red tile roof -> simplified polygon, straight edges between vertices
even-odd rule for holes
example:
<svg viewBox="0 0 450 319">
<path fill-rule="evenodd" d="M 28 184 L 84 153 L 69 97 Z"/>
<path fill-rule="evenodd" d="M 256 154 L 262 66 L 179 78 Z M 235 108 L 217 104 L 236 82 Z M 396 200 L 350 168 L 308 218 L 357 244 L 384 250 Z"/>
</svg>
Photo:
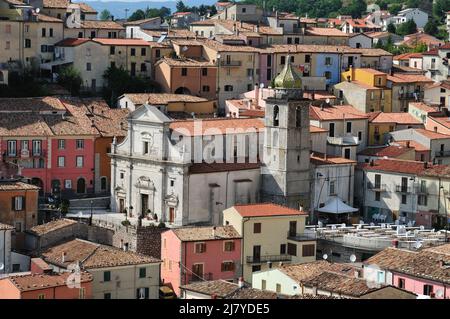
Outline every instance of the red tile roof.
<svg viewBox="0 0 450 319">
<path fill-rule="evenodd" d="M 323 128 L 318 127 L 313 125 L 310 125 L 310 133 L 319 133 L 328 132 L 328 130 Z"/>
<path fill-rule="evenodd" d="M 428 138 L 433 139 L 450 139 L 450 135 L 440 133 L 424 129 L 415 129 L 416 132 Z"/>
<path fill-rule="evenodd" d="M 361 163 L 360 166 L 362 169 L 370 171 L 383 171 L 388 172 L 408 174 L 412 174 L 416 175 L 421 173 L 426 170 L 424 162 L 404 160 L 392 159 L 378 159 L 373 161 L 373 166 L 369 163 Z M 428 163 L 428 167 L 432 166 Z"/>
<path fill-rule="evenodd" d="M 394 158 L 402 155 L 410 151 L 414 151 L 412 147 L 408 148 L 402 145 L 386 145 L 388 146 L 383 146 L 371 147 L 367 148 L 357 154 L 359 155 L 368 156 L 383 157 L 387 157 Z"/>
<path fill-rule="evenodd" d="M 214 226 L 192 227 L 184 227 L 176 228 L 172 230 L 175 235 L 182 241 L 198 241 L 215 240 L 236 239 L 240 239 L 241 237 L 234 227 L 230 225 L 226 226 Z"/>
<path fill-rule="evenodd" d="M 358 110 L 351 105 L 327 106 L 322 107 L 320 106 L 316 106 L 312 105 L 309 112 L 310 116 L 310 119 L 317 120 L 332 120 L 355 119 L 367 119 L 368 115 Z"/>
<path fill-rule="evenodd" d="M 236 205 L 232 207 L 243 217 L 261 217 L 276 216 L 299 215 L 307 215 L 306 212 L 271 203 L 261 203 L 257 204 Z"/>
<path fill-rule="evenodd" d="M 400 145 L 402 146 L 406 146 L 409 142 L 409 145 L 410 147 L 415 149 L 416 152 L 427 152 L 431 149 L 422 144 L 412 140 L 396 140 L 395 143 Z"/>
<path fill-rule="evenodd" d="M 311 164 L 316 165 L 327 165 L 348 164 L 356 164 L 356 161 L 342 157 L 334 156 L 329 155 L 317 152 L 312 152 L 310 158 Z"/>
<path fill-rule="evenodd" d="M 415 124 L 419 125 L 423 123 L 421 122 L 412 116 L 411 114 L 402 112 L 396 113 L 373 112 L 369 113 L 370 119 L 369 117 L 369 122 L 374 124 L 379 123 L 384 123 L 407 124 Z"/>
<path fill-rule="evenodd" d="M 93 41 L 97 42 L 103 45 L 125 46 L 149 46 L 149 42 L 145 41 L 141 39 L 116 39 L 110 38 L 112 39 L 106 38 L 94 38 Z"/>
<path fill-rule="evenodd" d="M 69 278 L 72 274 L 69 272 L 63 272 L 65 273 L 43 274 L 35 274 L 17 275 L 13 275 L 1 280 L 9 280 L 16 288 L 22 292 L 52 288 L 54 287 L 67 286 Z M 91 282 L 93 280 L 93 276 L 87 272 L 81 272 L 81 283 Z"/>
<path fill-rule="evenodd" d="M 66 38 L 56 43 L 55 46 L 66 47 L 72 47 L 80 45 L 85 43 L 91 41 L 90 39 L 82 38 Z"/>
<path fill-rule="evenodd" d="M 209 135 L 225 134 L 229 131 L 231 134 L 235 129 L 237 133 L 240 128 L 244 132 L 247 130 L 255 130 L 256 133 L 264 129 L 264 123 L 262 119 L 258 118 L 232 118 L 222 119 L 217 118 L 213 119 L 193 120 L 174 121 L 170 123 L 170 129 L 175 130 L 184 135 L 187 134 L 190 136 Z"/>
</svg>

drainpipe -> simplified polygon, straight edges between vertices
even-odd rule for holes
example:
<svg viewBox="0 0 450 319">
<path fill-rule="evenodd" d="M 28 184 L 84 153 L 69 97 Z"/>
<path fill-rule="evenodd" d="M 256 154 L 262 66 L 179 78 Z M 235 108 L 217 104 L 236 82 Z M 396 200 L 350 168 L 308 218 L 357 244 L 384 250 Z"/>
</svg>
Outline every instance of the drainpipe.
<svg viewBox="0 0 450 319">
<path fill-rule="evenodd" d="M 241 237 L 242 235 L 241 250 L 241 258 L 242 262 L 241 277 L 244 278 L 244 265 L 246 265 L 246 262 L 244 254 L 245 250 L 244 239 L 245 241 L 244 231 L 245 227 L 245 223 L 250 220 L 248 217 L 247 219 L 243 219 L 242 226 L 242 232 Z"/>
</svg>

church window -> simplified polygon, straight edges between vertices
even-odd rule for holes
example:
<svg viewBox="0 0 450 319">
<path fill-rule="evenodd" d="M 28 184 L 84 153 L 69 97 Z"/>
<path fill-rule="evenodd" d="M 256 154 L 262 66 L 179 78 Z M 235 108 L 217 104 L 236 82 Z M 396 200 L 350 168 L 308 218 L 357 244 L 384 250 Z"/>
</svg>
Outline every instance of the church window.
<svg viewBox="0 0 450 319">
<path fill-rule="evenodd" d="M 274 106 L 273 115 L 273 125 L 275 126 L 279 126 L 279 109 L 278 105 L 276 105 Z"/>
</svg>

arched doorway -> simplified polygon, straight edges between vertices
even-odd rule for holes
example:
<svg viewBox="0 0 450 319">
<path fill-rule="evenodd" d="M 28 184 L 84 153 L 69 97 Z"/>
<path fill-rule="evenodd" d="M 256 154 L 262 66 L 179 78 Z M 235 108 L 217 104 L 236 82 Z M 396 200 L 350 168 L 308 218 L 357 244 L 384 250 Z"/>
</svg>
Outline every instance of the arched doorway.
<svg viewBox="0 0 450 319">
<path fill-rule="evenodd" d="M 182 94 L 191 95 L 191 91 L 188 88 L 184 87 L 180 87 L 175 90 L 175 94 Z"/>
<path fill-rule="evenodd" d="M 77 193 L 81 194 L 86 192 L 86 183 L 84 178 L 79 178 L 77 181 Z"/>
<path fill-rule="evenodd" d="M 31 179 L 31 184 L 36 186 L 39 187 L 39 196 L 42 196 L 44 193 L 44 186 L 43 181 L 39 178 L 34 177 L 34 178 Z"/>
</svg>

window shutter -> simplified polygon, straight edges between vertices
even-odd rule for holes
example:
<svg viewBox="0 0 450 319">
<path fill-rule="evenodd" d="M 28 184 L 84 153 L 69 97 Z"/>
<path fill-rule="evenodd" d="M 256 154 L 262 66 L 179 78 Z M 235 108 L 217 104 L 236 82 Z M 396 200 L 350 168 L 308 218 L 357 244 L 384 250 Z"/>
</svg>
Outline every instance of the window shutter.
<svg viewBox="0 0 450 319">
<path fill-rule="evenodd" d="M 24 196 L 21 196 L 22 200 L 22 210 L 26 211 L 24 210 L 26 210 L 26 201 Z"/>
<path fill-rule="evenodd" d="M 202 252 L 205 253 L 206 251 L 206 243 L 203 243 L 202 245 L 203 249 L 202 247 Z"/>
<path fill-rule="evenodd" d="M 145 288 L 145 299 L 149 299 L 149 288 Z"/>
<path fill-rule="evenodd" d="M 10 198 L 12 199 L 11 204 L 11 210 L 16 210 L 15 201 L 15 197 Z"/>
</svg>

